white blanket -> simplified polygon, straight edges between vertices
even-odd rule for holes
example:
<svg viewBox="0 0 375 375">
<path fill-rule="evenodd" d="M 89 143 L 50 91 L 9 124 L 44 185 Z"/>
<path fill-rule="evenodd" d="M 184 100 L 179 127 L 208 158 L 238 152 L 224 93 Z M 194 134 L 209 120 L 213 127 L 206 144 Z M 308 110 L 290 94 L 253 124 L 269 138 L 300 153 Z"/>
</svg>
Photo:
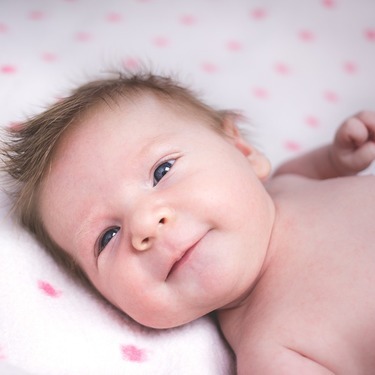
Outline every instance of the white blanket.
<svg viewBox="0 0 375 375">
<path fill-rule="evenodd" d="M 375 109 L 375 2 L 371 0 L 185 0 L 1 0 L 0 5 L 0 121 L 2 127 L 22 121 L 26 116 L 40 111 L 66 93 L 67 89 L 96 73 L 123 65 L 133 70 L 142 62 L 162 73 L 173 73 L 217 107 L 239 109 L 250 119 L 257 144 L 268 155 L 275 166 L 286 159 L 331 139 L 335 129 L 344 118 L 364 108 Z M 129 323 L 106 305 L 81 289 L 56 266 L 30 235 L 16 225 L 8 214 L 7 197 L 0 192 L 0 373 L 11 374 L 21 370 L 31 374 L 181 374 L 231 374 L 233 359 L 213 322 L 207 317 L 175 330 L 149 332 Z"/>
</svg>

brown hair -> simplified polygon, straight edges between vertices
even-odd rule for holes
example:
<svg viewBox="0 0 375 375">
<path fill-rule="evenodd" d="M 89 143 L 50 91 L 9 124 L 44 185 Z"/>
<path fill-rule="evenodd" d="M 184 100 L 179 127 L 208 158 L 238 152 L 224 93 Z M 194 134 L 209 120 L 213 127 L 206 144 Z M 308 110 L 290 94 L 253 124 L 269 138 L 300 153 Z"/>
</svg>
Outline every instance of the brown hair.
<svg viewBox="0 0 375 375">
<path fill-rule="evenodd" d="M 179 85 L 169 78 L 146 73 L 131 74 L 117 73 L 115 77 L 92 81 L 79 87 L 68 96 L 58 102 L 42 113 L 13 128 L 7 130 L 1 146 L 2 168 L 11 178 L 13 185 L 10 191 L 16 215 L 23 226 L 30 230 L 59 264 L 86 283 L 89 281 L 74 259 L 56 244 L 46 231 L 38 209 L 38 197 L 41 184 L 49 168 L 56 147 L 65 131 L 75 123 L 79 123 L 80 118 L 91 109 L 103 102 L 115 101 L 122 98 L 134 99 L 144 94 L 152 94 L 166 103 L 178 108 L 191 115 L 198 116 L 220 132 L 225 117 L 237 115 L 232 111 L 218 111 L 208 106 L 198 99 L 190 90 Z"/>
</svg>

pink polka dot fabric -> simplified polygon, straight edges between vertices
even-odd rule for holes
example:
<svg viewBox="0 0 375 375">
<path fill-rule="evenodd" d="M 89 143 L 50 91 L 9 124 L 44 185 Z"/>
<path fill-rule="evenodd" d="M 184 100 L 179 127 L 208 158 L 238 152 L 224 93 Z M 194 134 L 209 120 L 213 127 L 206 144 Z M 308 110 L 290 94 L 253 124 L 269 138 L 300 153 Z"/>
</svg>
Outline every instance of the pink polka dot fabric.
<svg viewBox="0 0 375 375">
<path fill-rule="evenodd" d="M 144 64 L 159 73 L 171 73 L 196 90 L 211 104 L 217 107 L 240 110 L 249 121 L 254 140 L 276 166 L 284 160 L 330 140 L 336 128 L 345 118 L 362 109 L 375 109 L 375 2 L 371 0 L 264 0 L 192 0 L 186 1 L 164 0 L 16 0 L 0 2 L 0 126 L 17 126 L 28 115 L 36 113 L 65 95 L 67 90 L 90 77 L 121 66 L 134 71 Z M 0 229 L 2 241 L 0 254 L 0 373 L 65 374 L 233 374 L 233 359 L 211 319 L 203 318 L 176 330 L 156 332 L 144 330 L 123 318 L 102 301 L 83 290 L 62 273 L 33 239 L 15 224 L 9 215 L 7 197 L 0 192 Z"/>
</svg>

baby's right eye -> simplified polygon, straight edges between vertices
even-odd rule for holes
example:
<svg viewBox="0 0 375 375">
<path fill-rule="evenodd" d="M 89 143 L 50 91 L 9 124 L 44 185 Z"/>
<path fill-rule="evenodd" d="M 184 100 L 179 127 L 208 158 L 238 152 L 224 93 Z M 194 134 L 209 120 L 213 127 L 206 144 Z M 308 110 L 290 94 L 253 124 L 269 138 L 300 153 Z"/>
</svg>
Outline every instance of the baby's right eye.
<svg viewBox="0 0 375 375">
<path fill-rule="evenodd" d="M 120 227 L 113 227 L 104 232 L 102 236 L 100 238 L 98 248 L 98 255 L 100 255 L 100 254 L 112 239 L 112 238 L 116 236 L 120 229 Z"/>
</svg>

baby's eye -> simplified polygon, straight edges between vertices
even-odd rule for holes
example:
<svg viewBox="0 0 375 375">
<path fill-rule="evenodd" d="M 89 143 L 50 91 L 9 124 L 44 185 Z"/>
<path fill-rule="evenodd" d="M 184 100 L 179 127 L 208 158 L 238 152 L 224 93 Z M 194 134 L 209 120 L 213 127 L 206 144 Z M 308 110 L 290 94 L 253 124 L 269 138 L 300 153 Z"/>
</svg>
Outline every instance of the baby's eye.
<svg viewBox="0 0 375 375">
<path fill-rule="evenodd" d="M 153 180 L 154 186 L 157 185 L 164 176 L 164 175 L 168 173 L 172 167 L 175 161 L 176 160 L 171 160 L 164 162 L 157 167 L 154 172 L 153 176 L 154 182 Z"/>
<path fill-rule="evenodd" d="M 99 241 L 99 245 L 98 254 L 100 254 L 112 239 L 112 238 L 116 236 L 120 229 L 119 227 L 113 227 L 115 228 L 110 228 L 110 229 L 104 232 Z"/>
</svg>

